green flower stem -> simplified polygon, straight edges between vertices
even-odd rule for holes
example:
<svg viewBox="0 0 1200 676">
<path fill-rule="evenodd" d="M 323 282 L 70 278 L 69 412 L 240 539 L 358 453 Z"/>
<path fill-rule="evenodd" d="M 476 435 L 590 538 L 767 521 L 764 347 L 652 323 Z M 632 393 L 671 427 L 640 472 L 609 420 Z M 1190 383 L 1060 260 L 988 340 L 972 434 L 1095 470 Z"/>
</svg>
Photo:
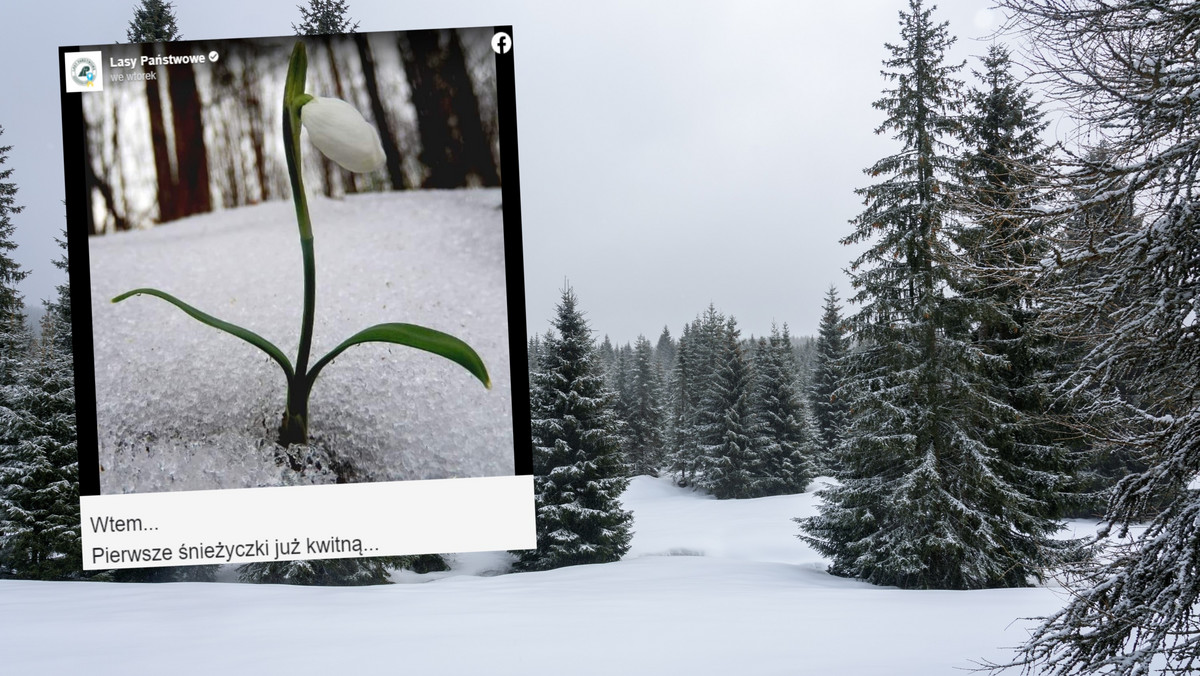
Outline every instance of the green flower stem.
<svg viewBox="0 0 1200 676">
<path fill-rule="evenodd" d="M 307 62 L 304 42 L 297 42 L 291 56 L 285 87 L 283 118 L 285 153 L 297 218 L 303 260 L 304 284 L 302 323 L 294 376 L 288 379 L 287 403 L 280 429 L 280 443 L 285 446 L 295 443 L 307 443 L 308 401 L 312 382 L 306 376 L 311 348 L 315 305 L 315 261 L 312 230 L 302 175 L 302 160 L 300 140 L 300 108 L 313 97 L 304 92 Z"/>
<path fill-rule="evenodd" d="M 315 260 L 312 227 L 303 183 L 300 138 L 300 109 L 314 97 L 304 92 L 307 62 L 304 43 L 299 41 L 293 50 L 285 83 L 283 119 L 285 152 L 297 218 L 303 262 L 304 284 L 302 326 L 294 373 L 289 373 L 286 364 L 283 368 L 288 375 L 287 403 L 279 431 L 279 443 L 285 447 L 295 443 L 304 444 L 308 442 L 308 403 L 311 390 L 320 371 L 348 347 L 367 342 L 379 342 L 409 346 L 442 356 L 463 366 L 487 387 L 491 388 L 491 381 L 483 362 L 471 347 L 453 336 L 415 325 L 394 323 L 377 325 L 359 332 L 345 341 L 315 363 L 310 372 L 309 367 L 314 319 L 315 297 Z"/>
<path fill-rule="evenodd" d="M 300 342 L 296 362 L 296 375 L 288 381 L 288 400 L 281 432 L 280 442 L 285 446 L 291 443 L 307 443 L 308 400 L 315 377 L 309 377 L 307 373 L 311 347 L 314 318 L 315 296 L 315 260 L 312 237 L 301 239 L 304 268 L 304 306 Z"/>
</svg>

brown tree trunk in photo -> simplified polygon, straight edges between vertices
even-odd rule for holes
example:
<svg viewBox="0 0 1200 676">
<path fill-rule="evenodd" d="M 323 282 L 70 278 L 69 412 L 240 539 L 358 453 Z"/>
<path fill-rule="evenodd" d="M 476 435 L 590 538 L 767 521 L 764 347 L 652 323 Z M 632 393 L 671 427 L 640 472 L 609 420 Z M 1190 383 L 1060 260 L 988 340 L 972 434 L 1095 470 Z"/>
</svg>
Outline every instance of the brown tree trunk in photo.
<svg viewBox="0 0 1200 676">
<path fill-rule="evenodd" d="M 232 208 L 248 203 L 246 172 L 240 147 L 240 141 L 246 135 L 242 115 L 221 112 L 210 120 L 218 126 L 213 136 L 219 135 L 211 149 L 210 168 L 213 181 L 211 194 L 215 196 L 214 208 Z M 233 71 L 233 59 L 225 58 L 211 64 L 210 81 L 215 102 L 230 99 L 240 98 Z M 219 102 L 217 111 L 222 111 Z"/>
<path fill-rule="evenodd" d="M 449 122 L 452 108 L 447 89 L 438 72 L 442 64 L 441 31 L 424 31 L 409 31 L 399 38 L 400 51 L 410 89 L 411 101 L 416 111 L 421 150 L 418 157 L 426 170 L 426 175 L 421 184 L 422 188 L 440 189 L 461 187 L 466 181 L 456 166 L 460 151 Z"/>
<path fill-rule="evenodd" d="M 93 139 L 90 134 L 87 111 L 81 117 L 83 125 L 83 137 L 86 141 L 83 145 L 83 161 L 85 173 L 85 186 L 86 194 L 90 197 L 95 189 L 99 191 L 98 178 L 92 165 L 93 159 L 93 149 L 97 152 L 102 152 L 98 143 L 93 143 Z M 101 224 L 98 229 L 93 209 L 90 204 L 83 211 L 86 217 L 89 236 L 93 235 L 104 234 L 105 225 Z M 101 191 L 101 195 L 109 206 L 109 211 L 112 212 L 112 200 Z"/>
<path fill-rule="evenodd" d="M 385 156 L 385 163 L 392 188 L 397 191 L 414 187 L 404 174 L 402 166 L 403 158 L 388 119 L 379 90 L 375 63 L 366 34 L 355 33 L 353 37 L 359 56 L 372 111 L 381 140 Z"/>
<path fill-rule="evenodd" d="M 457 31 L 451 30 L 449 36 L 442 71 L 449 90 L 452 119 L 456 124 L 458 140 L 461 144 L 460 166 L 465 179 L 470 175 L 476 176 L 481 185 L 488 187 L 500 186 L 500 181 L 490 139 L 485 131 L 479 107 L 479 101 L 473 86 L 473 81 L 467 68 L 466 57 Z"/>
<path fill-rule="evenodd" d="M 209 168 L 199 93 L 196 86 L 195 73 L 192 65 L 175 65 L 168 68 L 168 87 L 172 108 L 175 136 L 176 168 L 177 218 L 212 211 Z"/>
<path fill-rule="evenodd" d="M 259 201 L 268 201 L 273 194 L 272 185 L 267 172 L 267 156 L 265 150 L 265 136 L 263 126 L 263 108 L 259 97 L 257 72 L 254 66 L 256 53 L 252 53 L 243 59 L 240 77 L 241 89 L 245 97 L 246 114 L 249 121 L 249 133 L 251 149 L 254 156 L 255 174 L 260 187 Z"/>
<path fill-rule="evenodd" d="M 419 157 L 429 172 L 422 185 L 427 188 L 455 188 L 469 185 L 471 175 L 484 186 L 499 186 L 499 178 L 489 139 L 484 129 L 460 39 L 455 31 L 411 31 L 400 39 L 401 53 L 411 90 L 412 102 L 416 110 L 422 149 Z"/>
<path fill-rule="evenodd" d="M 328 157 L 321 153 L 316 153 L 321 168 L 322 176 L 322 191 L 325 196 L 329 198 L 335 197 L 334 185 L 335 165 Z"/>
<path fill-rule="evenodd" d="M 103 162 L 103 143 L 98 137 L 95 144 L 91 142 L 90 134 L 94 130 L 97 137 L 102 136 L 102 130 L 89 126 L 87 116 L 83 115 L 83 137 L 89 141 L 84 145 L 84 159 L 85 185 L 89 196 L 96 190 L 104 202 L 115 231 L 129 230 L 130 225 L 125 217 L 126 210 L 123 199 L 119 199 L 108 178 L 120 172 Z M 106 234 L 108 219 L 97 225 L 93 209 L 86 209 L 89 235 Z M 119 151 L 117 131 L 119 127 L 119 106 L 114 105 L 111 112 L 113 130 L 111 141 L 115 156 L 119 156 Z M 100 163 L 101 171 L 97 172 L 96 162 Z M 96 152 L 94 156 L 90 148 L 95 148 Z"/>
<path fill-rule="evenodd" d="M 174 181 L 164 121 L 162 90 L 162 83 L 157 79 L 145 81 L 150 127 L 150 140 L 153 151 L 157 182 L 157 202 L 159 210 L 159 223 L 175 219 L 177 212 L 174 191 Z M 157 55 L 154 44 L 146 44 L 142 46 L 143 55 L 153 57 Z M 160 72 L 159 67 L 150 67 L 147 73 Z"/>
<path fill-rule="evenodd" d="M 111 117 L 112 121 L 111 144 L 114 149 L 114 163 L 118 165 L 116 170 L 120 183 L 119 190 L 114 190 L 112 211 L 114 216 L 114 227 L 119 230 L 128 230 L 133 226 L 129 221 L 128 185 L 129 181 L 128 173 L 123 163 L 116 159 L 120 144 L 121 117 L 120 112 L 121 104 L 114 98 Z M 114 170 L 109 167 L 104 167 L 105 175 L 105 182 L 111 185 L 112 179 L 108 177 Z"/>
</svg>

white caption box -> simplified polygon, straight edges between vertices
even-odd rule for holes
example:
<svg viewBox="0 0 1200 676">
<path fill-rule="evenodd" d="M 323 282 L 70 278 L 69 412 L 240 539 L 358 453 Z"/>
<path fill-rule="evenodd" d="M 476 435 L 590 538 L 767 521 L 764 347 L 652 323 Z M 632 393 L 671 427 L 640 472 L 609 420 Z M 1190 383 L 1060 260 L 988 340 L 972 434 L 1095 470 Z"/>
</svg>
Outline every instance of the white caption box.
<svg viewBox="0 0 1200 676">
<path fill-rule="evenodd" d="M 536 547 L 533 482 L 531 475 L 437 480 L 90 496 L 81 497 L 82 533 L 84 570 L 330 558 L 523 549 Z"/>
</svg>

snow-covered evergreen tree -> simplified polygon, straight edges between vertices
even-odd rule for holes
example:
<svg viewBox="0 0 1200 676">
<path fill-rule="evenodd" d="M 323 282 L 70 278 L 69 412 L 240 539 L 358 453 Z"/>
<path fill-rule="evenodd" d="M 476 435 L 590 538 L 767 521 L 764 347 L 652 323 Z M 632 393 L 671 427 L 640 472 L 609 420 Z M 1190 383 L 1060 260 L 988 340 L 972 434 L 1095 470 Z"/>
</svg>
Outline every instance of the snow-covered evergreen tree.
<svg viewBox="0 0 1200 676">
<path fill-rule="evenodd" d="M 1025 585 L 1053 560 L 1055 522 L 1040 517 L 1044 509 L 1013 477 L 1019 474 L 1001 458 L 990 431 L 1015 417 L 1011 408 L 994 397 L 986 373 L 1004 362 L 974 342 L 968 328 L 980 317 L 982 303 L 953 295 L 956 276 L 950 180 L 958 162 L 951 144 L 960 130 L 958 65 L 946 64 L 945 55 L 953 41 L 945 23 L 936 24 L 921 0 L 912 0 L 900 17 L 902 43 L 891 45 L 886 74 L 894 84 L 875 105 L 888 116 L 876 133 L 891 132 L 903 147 L 867 170 L 881 181 L 859 191 L 867 205 L 845 243 L 872 242 L 852 265 L 855 302 L 863 308 L 851 321 L 857 349 L 848 356 L 845 388 L 851 415 L 837 451 L 842 485 L 821 491 L 824 500 L 819 516 L 801 520 L 807 542 L 832 559 L 831 573 L 899 587 L 962 589 Z"/>
<path fill-rule="evenodd" d="M 82 574 L 79 523 L 78 457 L 75 420 L 74 376 L 71 352 L 59 350 L 55 342 L 70 329 L 52 312 L 44 316 L 41 337 L 26 356 L 16 383 L 4 388 L 0 425 L 7 446 L 0 453 L 0 534 L 0 561 L 7 572 L 23 578 L 50 579 L 76 578 Z"/>
<path fill-rule="evenodd" d="M 13 469 L 18 463 L 14 452 L 17 439 L 11 437 L 9 429 L 17 417 L 8 398 L 8 389 L 17 383 L 26 356 L 25 351 L 27 339 L 20 337 L 19 329 L 24 323 L 23 303 L 15 285 L 28 274 L 11 256 L 17 245 L 11 238 L 15 227 L 11 217 L 23 209 L 16 203 L 17 185 L 9 180 L 13 172 L 12 168 L 3 168 L 12 146 L 0 146 L 0 558 L 0 573 L 11 571 L 15 567 L 14 550 L 5 543 L 13 536 L 13 528 L 4 510 L 10 490 L 9 484 L 15 476 Z M 5 131 L 0 126 L 0 137 Z"/>
<path fill-rule="evenodd" d="M 79 570 L 77 454 L 74 443 L 74 400 L 70 353 L 56 354 L 53 349 L 56 324 L 53 313 L 47 315 L 51 336 L 35 351 L 30 352 L 33 341 L 26 323 L 23 300 L 16 285 L 29 274 L 13 259 L 15 226 L 11 217 L 22 210 L 15 202 L 17 186 L 11 182 L 12 168 L 0 170 L 0 573 L 37 578 L 60 578 Z M 0 146 L 0 167 L 4 166 L 10 146 Z"/>
<path fill-rule="evenodd" d="M 163 0 L 142 0 L 141 6 L 134 9 L 134 17 L 129 23 L 127 34 L 128 41 L 132 43 L 176 41 L 182 39 L 176 24 L 176 18 L 173 10 L 174 4 Z"/>
<path fill-rule="evenodd" d="M 298 6 L 301 16 L 301 24 L 291 24 L 296 35 L 319 35 L 349 33 L 355 33 L 360 23 L 352 21 L 347 15 L 348 7 L 345 0 L 309 0 L 309 7 Z"/>
<path fill-rule="evenodd" d="M 52 316 L 54 337 L 53 342 L 56 349 L 63 354 L 73 355 L 73 335 L 70 291 L 69 282 L 66 277 L 69 269 L 67 254 L 67 234 L 64 229 L 61 238 L 56 239 L 56 243 L 63 252 L 60 257 L 51 262 L 64 276 L 64 281 L 56 286 L 55 298 L 43 302 L 45 309 L 45 315 Z"/>
<path fill-rule="evenodd" d="M 615 358 L 606 383 L 616 396 L 614 409 L 623 424 L 628 419 L 631 408 L 634 402 L 635 369 L 634 365 L 633 348 L 627 343 L 615 349 Z M 622 436 L 626 432 L 622 430 Z"/>
<path fill-rule="evenodd" d="M 668 327 L 665 324 L 655 346 L 654 351 L 654 356 L 663 375 L 668 374 L 673 369 L 676 357 L 677 349 L 677 345 L 671 335 Z"/>
<path fill-rule="evenodd" d="M 630 389 L 631 399 L 626 405 L 625 422 L 625 446 L 626 460 L 631 476 L 643 475 L 657 476 L 664 459 L 663 425 L 665 420 L 661 374 L 649 341 L 644 335 L 639 335 L 633 353 L 633 371 L 631 376 L 632 384 Z"/>
<path fill-rule="evenodd" d="M 699 381 L 698 362 L 699 319 L 692 323 L 685 325 L 677 345 L 676 359 L 669 379 L 671 412 L 668 428 L 669 441 L 668 460 L 669 469 L 675 475 L 677 484 L 681 486 L 692 486 L 699 466 L 699 445 L 696 419 L 698 404 L 697 385 Z"/>
<path fill-rule="evenodd" d="M 701 403 L 699 412 L 702 461 L 702 468 L 697 484 L 720 499 L 753 497 L 760 463 L 754 443 L 756 432 L 751 400 L 751 377 L 749 365 L 739 343 L 740 332 L 731 316 L 719 334 L 719 342 L 714 346 L 713 361 L 714 367 Z"/>
<path fill-rule="evenodd" d="M 1068 496 L 1067 457 L 1062 439 L 1068 435 L 1043 415 L 1054 407 L 1051 378 L 1064 353 L 1063 343 L 1040 328 L 1038 306 L 1031 292 L 1033 272 L 1049 250 L 1040 221 L 1028 215 L 1043 199 L 1048 152 L 1040 137 L 1047 124 L 1029 92 L 1012 78 L 1009 51 L 1001 45 L 992 45 L 983 61 L 984 71 L 975 73 L 983 86 L 968 92 L 963 125 L 964 159 L 959 171 L 960 207 L 970 221 L 956 232 L 964 269 L 954 290 L 975 304 L 973 330 L 976 343 L 1004 360 L 990 363 L 985 372 L 996 396 L 1013 409 L 1014 416 L 994 426 L 989 442 L 1006 461 L 1011 480 L 1036 499 L 1029 510 L 1051 518 L 1061 516 Z"/>
<path fill-rule="evenodd" d="M 599 367 L 605 379 L 606 385 L 615 392 L 617 352 L 612 343 L 608 335 L 606 334 L 599 346 L 597 352 L 597 356 Z"/>
<path fill-rule="evenodd" d="M 628 549 L 631 538 L 632 514 L 621 508 L 620 497 L 629 482 L 622 459 L 616 418 L 612 410 L 614 395 L 605 385 L 594 342 L 573 290 L 569 287 L 563 291 L 554 322 L 555 331 L 543 340 L 543 360 L 536 374 L 531 400 L 533 450 L 537 535 L 537 549 L 516 552 L 515 571 L 543 570 L 571 565 L 617 561 Z"/>
<path fill-rule="evenodd" d="M 1084 150 L 1057 168 L 1069 188 L 1084 187 L 1046 215 L 1086 228 L 1047 257 L 1050 286 L 1043 313 L 1055 331 L 1068 338 L 1087 337 L 1086 350 L 1064 391 L 1093 390 L 1087 417 L 1091 438 L 1098 447 L 1133 450 L 1147 469 L 1119 481 L 1105 517 L 1119 534 L 1135 522 L 1149 525 L 1093 563 L 1074 570 L 1065 606 L 1034 631 L 1016 659 L 1030 673 L 1134 675 L 1195 673 L 1200 666 L 1200 546 L 1200 492 L 1192 486 L 1200 471 L 1200 300 L 1200 173 L 1200 116 L 1197 111 L 1200 3 L 1142 0 L 1116 0 L 1104 3 L 1076 0 L 1001 0 L 1033 46 L 1034 67 L 1056 79 L 1054 92 L 1106 146 L 1099 155 Z M 1125 215 L 1132 204 L 1140 212 L 1137 219 Z"/>
<path fill-rule="evenodd" d="M 837 392 L 842 383 L 843 373 L 843 360 L 847 352 L 844 324 L 836 288 L 831 284 L 826 293 L 816 346 L 809 396 L 818 434 L 818 464 L 822 470 L 836 473 L 837 463 L 833 455 L 846 422 L 847 410 L 845 397 Z"/>
<path fill-rule="evenodd" d="M 11 146 L 0 146 L 0 327 L 7 327 L 15 321 L 24 324 L 24 303 L 16 287 L 28 274 L 12 256 L 17 246 L 13 238 L 15 227 L 11 217 L 21 212 L 23 208 L 16 204 L 15 197 L 18 189 L 15 183 L 9 180 L 13 172 L 13 168 L 3 169 Z M 7 374 L 0 368 L 0 385 L 12 382 Z M 4 132 L 4 128 L 0 125 L 0 137 Z M 7 349 L 7 345 L 0 345 L 1 349 Z"/>
<path fill-rule="evenodd" d="M 1099 331 L 1090 329 L 1079 313 L 1091 311 L 1070 301 L 1070 294 L 1110 275 L 1115 261 L 1107 257 L 1092 257 L 1086 265 L 1071 263 L 1058 264 L 1063 251 L 1088 251 L 1100 242 L 1127 235 L 1144 227 L 1144 220 L 1135 208 L 1136 193 L 1128 189 L 1128 180 L 1111 181 L 1113 155 L 1103 143 L 1085 151 L 1085 164 L 1095 168 L 1089 176 L 1073 176 L 1066 194 L 1070 196 L 1061 208 L 1070 210 L 1060 224 L 1057 217 L 1049 217 L 1055 262 L 1036 283 L 1042 308 L 1039 328 L 1057 342 L 1063 354 L 1055 368 L 1056 381 L 1069 384 L 1054 391 L 1055 402 L 1067 400 L 1065 424 L 1073 433 L 1072 445 L 1079 449 L 1075 477 L 1078 493 L 1067 515 L 1090 518 L 1103 518 L 1117 483 L 1129 475 L 1146 471 L 1150 467 L 1138 446 L 1106 442 L 1103 434 L 1094 434 L 1095 422 L 1091 419 L 1105 407 L 1095 405 L 1106 396 L 1104 390 L 1122 392 L 1126 396 L 1137 396 L 1129 381 L 1138 379 L 1137 368 L 1105 388 L 1092 385 L 1077 388 L 1075 375 L 1085 357 L 1096 345 L 1098 339 L 1112 331 L 1116 324 L 1111 317 L 1098 318 Z M 1151 511 L 1157 511 L 1174 497 L 1165 493 L 1154 497 L 1150 503 Z M 1128 303 L 1125 290 L 1110 297 L 1115 308 Z M 1101 196 L 1105 193 L 1120 196 L 1105 200 Z M 1101 417 L 1112 421 L 1112 415 L 1102 412 Z"/>
<path fill-rule="evenodd" d="M 532 390 L 535 374 L 542 360 L 543 344 L 542 337 L 536 334 L 529 339 L 527 350 L 528 379 L 529 386 Z"/>
<path fill-rule="evenodd" d="M 802 493 L 816 473 L 815 457 L 817 448 L 812 427 L 799 390 L 790 335 L 786 323 L 782 332 L 774 325 L 769 339 L 760 339 L 754 350 L 753 393 L 754 444 L 757 464 L 751 495 L 757 496 Z"/>
<path fill-rule="evenodd" d="M 634 454 L 628 421 L 635 403 L 634 385 L 635 379 L 632 347 L 628 344 L 614 348 L 613 360 L 606 374 L 605 385 L 614 395 L 612 406 L 616 419 L 616 431 L 620 439 L 621 457 L 625 459 L 631 458 Z M 627 463 L 626 472 L 632 471 Z"/>
<path fill-rule="evenodd" d="M 682 486 L 696 486 L 698 478 L 707 470 L 707 456 L 703 448 L 718 443 L 708 432 L 708 426 L 715 421 L 715 417 L 706 417 L 704 403 L 717 367 L 716 355 L 726 326 L 726 318 L 711 303 L 703 314 L 684 327 L 678 346 L 675 368 L 672 377 L 672 402 L 674 410 L 671 429 L 670 469 L 677 477 L 677 483 Z"/>
</svg>

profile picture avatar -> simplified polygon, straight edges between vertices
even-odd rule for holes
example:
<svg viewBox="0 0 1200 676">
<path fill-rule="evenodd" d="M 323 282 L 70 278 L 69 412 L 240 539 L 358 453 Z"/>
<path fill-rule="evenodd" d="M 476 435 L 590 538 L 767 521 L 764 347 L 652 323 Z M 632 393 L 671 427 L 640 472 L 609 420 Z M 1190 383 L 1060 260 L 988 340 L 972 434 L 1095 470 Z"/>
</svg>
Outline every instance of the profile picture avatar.
<svg viewBox="0 0 1200 676">
<path fill-rule="evenodd" d="M 67 92 L 77 92 L 100 91 L 104 89 L 102 52 L 97 51 L 89 52 L 69 52 L 64 55 L 64 65 L 66 72 L 65 84 Z"/>
</svg>

